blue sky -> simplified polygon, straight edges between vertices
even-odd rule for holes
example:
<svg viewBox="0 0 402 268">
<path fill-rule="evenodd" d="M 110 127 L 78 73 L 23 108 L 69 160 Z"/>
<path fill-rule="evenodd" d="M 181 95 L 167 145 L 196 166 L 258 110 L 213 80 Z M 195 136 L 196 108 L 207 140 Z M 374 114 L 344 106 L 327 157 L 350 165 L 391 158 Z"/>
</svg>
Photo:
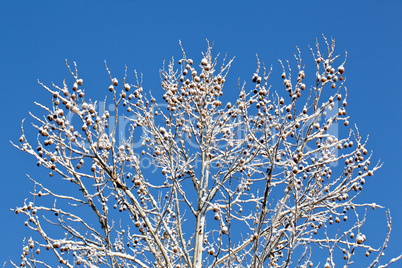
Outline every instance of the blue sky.
<svg viewBox="0 0 402 268">
<path fill-rule="evenodd" d="M 130 70 L 136 69 L 144 75 L 144 88 L 156 92 L 160 91 L 159 72 L 164 59 L 169 60 L 173 56 L 180 57 L 179 39 L 190 56 L 199 57 L 206 47 L 206 39 L 214 42 L 214 51 L 236 57 L 230 73 L 235 86 L 239 77 L 249 81 L 256 67 L 256 53 L 267 66 L 272 65 L 275 71 L 281 72 L 278 59 L 293 61 L 296 46 L 300 47 L 305 63 L 312 59 L 307 45 L 314 46 L 316 38 L 322 41 L 321 34 L 335 38 L 338 53 L 343 55 L 345 50 L 349 53 L 347 62 L 348 112 L 352 124 L 356 123 L 362 136 L 370 135 L 368 148 L 374 151 L 374 161 L 379 159 L 385 164 L 367 183 L 360 198 L 361 202 L 375 202 L 390 209 L 393 220 L 393 232 L 386 256 L 391 257 L 401 252 L 402 222 L 401 129 L 402 122 L 400 76 L 402 33 L 400 14 L 402 1 L 284 1 L 206 1 L 117 1 L 75 1 L 44 1 L 38 2 L 0 1 L 0 57 L 1 123 L 0 141 L 2 150 L 0 183 L 2 191 L 0 198 L 0 265 L 10 257 L 15 260 L 20 259 L 22 238 L 29 233 L 24 226 L 25 218 L 11 212 L 9 208 L 22 204 L 32 186 L 25 174 L 39 177 L 47 174 L 44 170 L 36 168 L 35 160 L 13 148 L 8 140 L 17 141 L 20 135 L 21 119 L 29 118 L 28 111 L 38 112 L 33 100 L 45 103 L 49 101 L 49 97 L 37 83 L 37 78 L 49 85 L 53 82 L 59 85 L 68 74 L 64 60 L 77 61 L 79 72 L 86 81 L 87 94 L 93 99 L 102 100 L 107 93 L 107 76 L 103 61 L 107 60 L 109 68 L 117 75 L 123 75 L 125 63 Z M 379 247 L 385 234 L 385 210 L 370 211 L 365 232 L 372 234 L 373 244 Z M 271 82 L 280 81 L 280 76 L 271 77 Z"/>
</svg>

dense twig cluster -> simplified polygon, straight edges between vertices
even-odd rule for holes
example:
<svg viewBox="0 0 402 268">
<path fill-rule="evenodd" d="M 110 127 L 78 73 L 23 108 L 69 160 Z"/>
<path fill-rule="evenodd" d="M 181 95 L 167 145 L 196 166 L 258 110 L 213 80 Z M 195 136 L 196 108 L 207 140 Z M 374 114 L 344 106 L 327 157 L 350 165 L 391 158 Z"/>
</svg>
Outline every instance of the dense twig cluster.
<svg viewBox="0 0 402 268">
<path fill-rule="evenodd" d="M 32 115 L 36 122 L 33 126 L 38 130 L 37 147 L 28 141 L 23 129 L 17 148 L 35 157 L 38 165 L 47 168 L 51 177 L 71 182 L 74 187 L 63 193 L 57 193 L 36 180 L 31 200 L 14 210 L 27 216 L 26 226 L 38 233 L 41 239 L 29 239 L 23 249 L 21 266 L 35 267 L 40 264 L 50 267 L 36 255 L 47 250 L 53 252 L 60 263 L 68 267 L 84 266 L 139 267 L 313 267 L 314 249 L 327 248 L 324 267 L 335 267 L 336 254 L 342 253 L 346 267 L 353 262 L 353 255 L 379 252 L 372 265 L 379 265 L 379 259 L 389 240 L 391 218 L 388 214 L 388 234 L 383 247 L 376 249 L 365 243 L 366 236 L 361 229 L 366 217 L 358 214 L 362 207 L 381 207 L 375 204 L 359 204 L 356 200 L 367 178 L 372 175 L 382 164 L 371 164 L 371 156 L 356 127 L 343 139 L 331 132 L 338 124 L 348 126 L 344 61 L 335 65 L 334 44 L 325 40 L 328 51 L 326 56 L 321 53 L 318 45 L 312 52 L 316 64 L 315 82 L 309 86 L 299 52 L 295 57 L 298 66 L 295 79 L 290 66 L 282 63 L 284 88 L 290 97 L 281 97 L 268 86 L 269 71 L 258 62 L 257 70 L 252 77 L 253 89 L 247 89 L 246 84 L 239 85 L 239 93 L 234 102 L 222 103 L 223 89 L 232 60 L 224 61 L 219 67 L 209 45 L 198 66 L 183 52 L 179 70 L 175 69 L 173 60 L 160 72 L 164 103 L 158 103 L 152 95 L 146 96 L 142 87 L 142 79 L 135 73 L 135 84 L 128 83 L 127 70 L 121 86 L 106 67 L 111 81 L 109 89 L 113 97 L 111 110 L 87 99 L 76 67 L 67 66 L 74 80 L 72 88 L 67 85 L 49 87 L 40 83 L 54 98 L 50 107 L 37 103 L 47 114 L 43 117 Z M 49 224 L 62 230 L 60 234 L 44 231 Z M 119 127 L 120 120 L 129 120 L 129 132 Z M 352 222 L 341 227 L 332 226 L 343 221 Z M 149 165 L 158 172 L 150 173 Z M 151 164 L 144 166 L 144 158 Z M 343 230 L 335 234 L 332 229 Z"/>
</svg>

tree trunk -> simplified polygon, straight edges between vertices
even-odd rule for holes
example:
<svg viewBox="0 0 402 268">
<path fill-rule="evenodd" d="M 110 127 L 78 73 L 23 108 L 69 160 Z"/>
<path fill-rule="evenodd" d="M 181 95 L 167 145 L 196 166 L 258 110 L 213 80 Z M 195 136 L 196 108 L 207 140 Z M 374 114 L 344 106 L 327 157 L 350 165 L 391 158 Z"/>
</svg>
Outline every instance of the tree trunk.
<svg viewBox="0 0 402 268">
<path fill-rule="evenodd" d="M 202 266 L 202 256 L 203 246 L 204 234 L 205 216 L 205 212 L 203 211 L 199 211 L 199 213 L 197 216 L 196 220 L 195 241 L 194 249 L 193 262 L 193 268 L 201 268 Z"/>
</svg>

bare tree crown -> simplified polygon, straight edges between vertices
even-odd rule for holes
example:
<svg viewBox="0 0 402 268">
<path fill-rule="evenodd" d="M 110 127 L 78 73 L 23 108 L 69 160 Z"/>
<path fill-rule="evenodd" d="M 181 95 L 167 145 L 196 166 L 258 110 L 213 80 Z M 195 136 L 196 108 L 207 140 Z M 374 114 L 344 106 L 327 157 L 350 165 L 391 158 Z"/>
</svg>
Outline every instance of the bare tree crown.
<svg viewBox="0 0 402 268">
<path fill-rule="evenodd" d="M 385 267 L 401 258 L 397 257 L 382 266 L 379 261 L 388 243 L 391 229 L 391 216 L 387 213 L 388 231 L 384 244 L 377 248 L 368 245 L 362 227 L 365 220 L 365 208 L 381 207 L 376 204 L 358 203 L 357 198 L 368 178 L 380 167 L 382 163 L 371 163 L 372 154 L 366 148 L 367 139 L 362 139 L 356 126 L 343 138 L 336 132 L 338 128 L 350 128 L 347 113 L 347 90 L 345 86 L 345 61 L 334 54 L 335 43 L 324 38 L 327 53 L 321 53 L 318 43 L 311 51 L 316 68 L 312 72 L 305 70 L 299 51 L 295 56 L 297 71 L 291 70 L 292 62 L 281 63 L 283 86 L 276 92 L 268 83 L 272 69 L 266 69 L 257 58 L 257 68 L 252 78 L 252 85 L 240 84 L 230 102 L 222 103 L 223 88 L 233 59 L 214 57 L 210 44 L 198 65 L 183 52 L 177 70 L 173 60 L 160 73 L 163 98 L 144 93 L 141 76 L 136 73 L 132 77 L 125 72 L 121 82 L 106 68 L 110 78 L 108 102 L 94 102 L 87 98 L 75 62 L 73 68 L 66 64 L 73 78 L 73 86 L 64 81 L 62 86 L 40 84 L 52 97 L 51 105 L 35 104 L 44 109 L 44 116 L 31 115 L 35 121 L 32 125 L 38 131 L 37 146 L 28 141 L 23 128 L 19 143 L 13 146 L 37 158 L 37 165 L 48 169 L 51 179 L 72 182 L 62 193 L 47 187 L 47 178 L 31 179 L 35 185 L 32 196 L 13 211 L 28 216 L 25 225 L 35 233 L 25 242 L 20 267 L 50 266 L 55 257 L 61 266 L 75 267 L 233 267 L 335 267 L 335 263 L 347 267 L 364 256 L 373 257 L 371 267 Z"/>
</svg>

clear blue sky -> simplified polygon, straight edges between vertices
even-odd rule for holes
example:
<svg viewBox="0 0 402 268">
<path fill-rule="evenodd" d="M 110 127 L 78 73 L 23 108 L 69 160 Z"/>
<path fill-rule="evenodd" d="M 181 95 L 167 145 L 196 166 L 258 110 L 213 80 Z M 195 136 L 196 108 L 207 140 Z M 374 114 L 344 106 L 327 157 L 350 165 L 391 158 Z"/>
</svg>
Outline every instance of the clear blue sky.
<svg viewBox="0 0 402 268">
<path fill-rule="evenodd" d="M 323 35 L 336 38 L 337 52 L 342 55 L 348 50 L 347 75 L 349 122 L 358 124 L 361 136 L 370 135 L 368 147 L 374 151 L 374 160 L 382 159 L 384 166 L 368 181 L 359 201 L 375 202 L 390 209 L 393 217 L 393 231 L 386 258 L 401 252 L 402 227 L 401 124 L 401 92 L 402 32 L 401 21 L 402 1 L 182 1 L 112 1 L 72 1 L 2 1 L 0 3 L 0 57 L 1 125 L 0 140 L 1 144 L 0 207 L 0 265 L 10 257 L 18 262 L 23 238 L 29 231 L 24 225 L 24 217 L 13 213 L 8 209 L 21 204 L 33 186 L 24 174 L 29 174 L 37 178 L 47 177 L 45 170 L 36 168 L 34 159 L 12 148 L 8 140 L 18 141 L 20 133 L 21 120 L 29 117 L 28 111 L 39 111 L 34 107 L 33 100 L 48 103 L 49 97 L 35 81 L 39 79 L 47 84 L 54 82 L 61 85 L 63 79 L 68 76 L 64 60 L 77 61 L 80 73 L 85 80 L 87 93 L 93 99 L 103 99 L 107 92 L 107 76 L 103 61 L 107 60 L 110 69 L 117 75 L 122 75 L 125 63 L 131 70 L 136 69 L 144 74 L 144 87 L 159 92 L 159 71 L 163 60 L 181 56 L 178 42 L 179 38 L 188 54 L 198 56 L 206 47 L 205 38 L 215 42 L 214 51 L 236 57 L 231 73 L 233 79 L 249 80 L 256 67 L 255 53 L 268 66 L 272 64 L 275 70 L 281 70 L 277 59 L 293 59 L 296 45 L 302 50 L 305 63 L 312 59 L 308 47 Z M 385 210 L 370 211 L 365 229 L 374 245 L 379 246 L 385 234 Z M 270 78 L 272 82 L 280 80 L 279 76 Z"/>
</svg>

